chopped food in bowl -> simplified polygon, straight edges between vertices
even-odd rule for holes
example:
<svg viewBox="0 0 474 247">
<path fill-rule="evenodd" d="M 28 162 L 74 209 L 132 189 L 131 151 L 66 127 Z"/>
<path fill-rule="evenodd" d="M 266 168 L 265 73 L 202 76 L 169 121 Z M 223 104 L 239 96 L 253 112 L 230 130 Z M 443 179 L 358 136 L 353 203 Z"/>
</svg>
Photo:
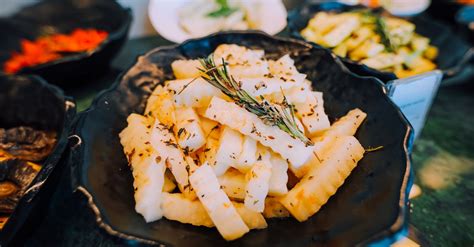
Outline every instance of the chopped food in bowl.
<svg viewBox="0 0 474 247">
<path fill-rule="evenodd" d="M 393 72 L 397 77 L 401 78 L 408 77 L 433 70 L 437 67 L 434 62 L 438 53 L 438 49 L 434 46 L 430 44 L 430 39 L 415 33 L 415 25 L 409 21 L 399 18 L 381 15 L 371 10 L 364 9 L 340 13 L 328 12 L 318 12 L 310 19 L 307 26 L 301 31 L 301 35 L 307 40 L 314 42 L 324 47 L 330 48 L 336 55 L 348 58 L 366 65 L 374 69 L 387 72 Z"/>
<path fill-rule="evenodd" d="M 71 164 L 78 182 L 77 189 L 86 195 L 101 227 L 112 235 L 146 243 L 182 246 L 235 244 L 241 246 L 284 245 L 298 244 L 311 245 L 351 245 L 391 240 L 402 234 L 407 224 L 407 195 L 410 184 L 410 151 L 413 131 L 399 110 L 387 96 L 382 83 L 375 78 L 358 76 L 350 72 L 329 51 L 298 40 L 272 37 L 262 32 L 248 31 L 219 33 L 173 46 L 157 48 L 138 58 L 136 63 L 110 88 L 98 96 L 90 108 L 78 117 L 74 132 L 82 141 L 72 149 Z"/>
<path fill-rule="evenodd" d="M 316 213 L 340 187 L 366 152 L 354 135 L 367 115 L 359 109 L 354 109 L 331 125 L 324 109 L 323 93 L 312 90 L 311 82 L 306 79 L 306 75 L 298 72 L 293 60 L 287 55 L 275 60 L 263 59 L 264 51 L 231 44 L 219 45 L 209 57 L 196 60 L 177 60 L 171 64 L 176 79 L 168 81 L 154 90 L 142 115 L 134 113 L 127 118 L 128 126 L 119 134 L 134 177 L 136 211 L 150 222 L 164 218 L 198 226 L 216 227 L 225 240 L 235 240 L 254 228 L 259 229 L 268 227 L 265 218 L 280 217 L 263 211 L 272 212 L 272 208 L 266 208 L 267 201 L 274 201 L 274 206 L 286 211 L 299 221 L 304 221 Z M 289 171 L 300 180 L 291 188 L 287 188 Z M 174 189 L 163 191 L 165 187 Z"/>
</svg>

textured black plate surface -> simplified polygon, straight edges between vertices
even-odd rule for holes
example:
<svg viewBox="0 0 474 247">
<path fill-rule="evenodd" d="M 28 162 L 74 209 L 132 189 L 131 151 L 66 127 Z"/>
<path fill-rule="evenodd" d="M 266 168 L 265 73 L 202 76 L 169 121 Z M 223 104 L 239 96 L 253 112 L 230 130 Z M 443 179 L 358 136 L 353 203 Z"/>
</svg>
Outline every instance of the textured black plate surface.
<svg viewBox="0 0 474 247">
<path fill-rule="evenodd" d="M 439 55 L 435 62 L 439 68 L 447 75 L 454 76 L 452 73 L 448 73 L 450 69 L 455 68 L 471 47 L 469 43 L 458 36 L 449 26 L 430 17 L 428 15 L 423 14 L 408 19 L 416 25 L 416 32 L 431 39 L 431 43 L 437 47 L 439 51 Z M 309 20 L 318 12 L 324 11 L 337 12 L 342 12 L 365 8 L 361 6 L 351 6 L 335 2 L 323 2 L 316 0 L 308 0 L 303 4 L 288 13 L 288 26 L 291 36 L 300 39 L 305 39 L 300 35 L 300 31 L 306 27 Z M 352 71 L 360 75 L 375 76 L 385 82 L 392 80 L 397 78 L 395 74 L 387 72 L 378 71 L 360 63 L 346 58 L 341 58 L 348 68 Z"/>
<path fill-rule="evenodd" d="M 17 13 L 7 18 L 0 19 L 0 55 L 0 73 L 3 73 L 3 63 L 10 58 L 11 52 L 20 49 L 20 39 L 26 39 L 33 40 L 40 36 L 56 33 L 69 33 L 76 28 L 94 28 L 107 31 L 109 35 L 107 39 L 93 51 L 68 55 L 60 59 L 33 67 L 22 69 L 19 74 L 36 74 L 41 76 L 52 83 L 67 87 L 78 82 L 77 78 L 98 74 L 108 66 L 111 60 L 125 42 L 132 19 L 130 10 L 123 8 L 113 0 L 48 0 L 23 8 Z"/>
<path fill-rule="evenodd" d="M 0 126 L 4 128 L 15 127 L 21 125 L 31 126 L 39 129 L 56 131 L 57 135 L 57 143 L 53 151 L 42 164 L 42 168 L 37 175 L 27 190 L 26 194 L 22 198 L 3 229 L 0 232 L 0 245 L 5 246 L 9 243 L 20 243 L 41 218 L 43 208 L 47 206 L 60 172 L 64 165 L 60 160 L 67 145 L 69 132 L 75 112 L 75 103 L 70 99 L 66 98 L 61 90 L 54 86 L 49 85 L 41 78 L 34 76 L 0 76 Z"/>
<path fill-rule="evenodd" d="M 348 71 L 337 58 L 333 57 L 327 50 L 314 47 L 302 41 L 271 37 L 260 32 L 220 32 L 204 38 L 191 40 L 177 46 L 157 48 L 138 58 L 137 62 L 109 89 L 100 94 L 89 109 L 80 115 L 73 130 L 82 139 L 82 143 L 72 150 L 72 166 L 79 179 L 79 190 L 86 194 L 101 226 L 110 233 L 128 239 L 151 241 L 174 246 L 221 246 L 225 245 L 246 246 L 335 245 L 342 246 L 382 239 L 390 242 L 392 235 L 405 229 L 407 220 L 407 193 L 410 186 L 410 163 L 409 152 L 412 140 L 412 129 L 398 109 L 385 94 L 383 85 L 378 79 L 357 76 Z M 252 231 L 240 239 L 229 243 L 224 241 L 217 230 L 183 224 L 164 219 L 147 225 L 142 217 L 135 212 L 131 174 L 117 134 L 126 126 L 126 118 L 131 112 L 143 113 L 146 101 L 155 86 L 173 77 L 170 65 L 173 60 L 205 57 L 221 43 L 234 43 L 265 50 L 267 58 L 278 58 L 286 53 L 292 56 L 300 72 L 306 73 L 316 89 L 324 92 L 325 109 L 332 120 L 342 116 L 351 109 L 358 107 L 368 113 L 368 118 L 363 124 L 356 135 L 364 147 L 385 146 L 382 150 L 367 154 L 336 194 L 317 214 L 304 223 L 300 223 L 293 219 L 269 220 L 269 227 L 264 230 Z"/>
</svg>

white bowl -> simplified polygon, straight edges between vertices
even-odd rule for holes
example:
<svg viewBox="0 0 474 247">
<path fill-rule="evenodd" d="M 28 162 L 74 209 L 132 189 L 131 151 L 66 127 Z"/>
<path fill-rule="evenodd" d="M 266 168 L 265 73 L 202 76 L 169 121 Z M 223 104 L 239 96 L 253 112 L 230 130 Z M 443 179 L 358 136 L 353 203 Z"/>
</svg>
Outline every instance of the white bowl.
<svg viewBox="0 0 474 247">
<path fill-rule="evenodd" d="M 150 0 L 148 9 L 150 21 L 157 32 L 166 39 L 174 42 L 179 43 L 191 38 L 199 38 L 199 36 L 194 36 L 191 34 L 184 31 L 180 26 L 178 12 L 185 4 L 189 4 L 193 0 Z M 258 9 L 263 10 L 257 15 L 261 18 L 259 27 L 257 29 L 265 32 L 271 35 L 275 35 L 284 29 L 286 25 L 287 12 L 281 0 L 242 0 L 246 1 L 258 2 L 262 6 Z"/>
</svg>

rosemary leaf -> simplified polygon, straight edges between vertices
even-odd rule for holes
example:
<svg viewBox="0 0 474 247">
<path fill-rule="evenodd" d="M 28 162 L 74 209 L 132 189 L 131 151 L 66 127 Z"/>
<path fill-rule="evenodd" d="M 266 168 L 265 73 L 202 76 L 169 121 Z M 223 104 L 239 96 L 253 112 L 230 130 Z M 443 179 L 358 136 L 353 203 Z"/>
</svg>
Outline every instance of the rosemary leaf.
<svg viewBox="0 0 474 247">
<path fill-rule="evenodd" d="M 265 100 L 262 95 L 259 100 L 252 96 L 246 91 L 242 89 L 240 85 L 233 77 L 229 75 L 227 68 L 227 64 L 223 58 L 222 61 L 222 65 L 216 65 L 213 58 L 213 53 L 206 58 L 200 60 L 203 68 L 200 69 L 202 73 L 201 77 L 209 83 L 217 88 L 232 99 L 238 105 L 244 108 L 248 111 L 256 115 L 266 124 L 270 126 L 276 126 L 289 134 L 293 137 L 299 139 L 307 145 L 313 145 L 310 139 L 306 137 L 302 131 L 297 126 L 294 113 L 294 105 L 289 104 L 285 96 L 283 98 L 283 102 L 279 104 L 273 104 Z"/>
</svg>

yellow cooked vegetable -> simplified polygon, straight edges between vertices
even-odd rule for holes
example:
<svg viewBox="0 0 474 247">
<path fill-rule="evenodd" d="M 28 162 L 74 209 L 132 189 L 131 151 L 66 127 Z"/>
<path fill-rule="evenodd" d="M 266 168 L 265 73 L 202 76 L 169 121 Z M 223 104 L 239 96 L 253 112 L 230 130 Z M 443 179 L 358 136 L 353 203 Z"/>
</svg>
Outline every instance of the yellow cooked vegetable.
<svg viewBox="0 0 474 247">
<path fill-rule="evenodd" d="M 438 54 L 437 48 L 431 45 L 429 39 L 420 35 L 415 33 L 415 25 L 403 19 L 376 14 L 366 10 L 341 13 L 319 12 L 308 22 L 308 26 L 301 31 L 301 35 L 306 39 L 332 49 L 335 54 L 342 57 L 347 57 L 378 70 L 395 73 L 397 77 L 402 78 L 422 73 L 436 69 L 436 65 L 433 62 L 436 58 Z"/>
<path fill-rule="evenodd" d="M 362 158 L 365 151 L 355 137 L 351 136 L 341 136 L 336 141 L 331 151 L 333 153 L 318 166 L 312 168 L 288 194 L 283 197 L 280 201 L 283 205 L 297 220 L 301 222 L 306 220 L 317 212 L 322 207 L 344 182 L 351 172 L 356 166 L 358 161 Z"/>
<path fill-rule="evenodd" d="M 366 117 L 367 115 L 366 113 L 357 108 L 350 111 L 344 116 L 338 120 L 328 129 L 324 132 L 322 136 L 311 138 L 314 143 L 313 150 L 313 156 L 310 157 L 303 166 L 296 168 L 292 166 L 290 167 L 293 173 L 299 178 L 303 177 L 311 169 L 319 164 L 324 160 L 331 154 L 330 150 L 336 140 L 338 136 L 350 136 L 355 135 L 355 133 Z"/>
</svg>

